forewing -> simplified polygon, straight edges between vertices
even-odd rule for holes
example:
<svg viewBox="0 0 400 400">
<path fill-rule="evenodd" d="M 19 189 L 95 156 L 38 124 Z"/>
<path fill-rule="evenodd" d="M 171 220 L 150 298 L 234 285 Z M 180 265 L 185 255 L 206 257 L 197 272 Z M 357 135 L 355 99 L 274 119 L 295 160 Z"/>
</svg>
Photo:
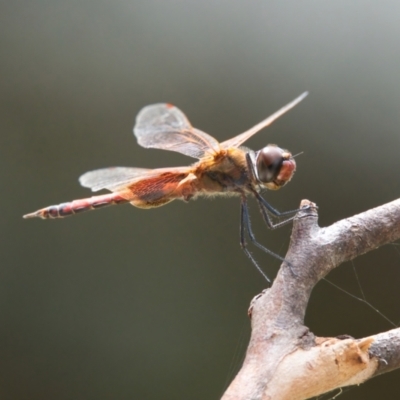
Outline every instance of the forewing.
<svg viewBox="0 0 400 400">
<path fill-rule="evenodd" d="M 102 189 L 106 189 L 112 191 L 116 191 L 125 187 L 127 187 L 141 180 L 156 177 L 166 173 L 185 173 L 188 171 L 188 167 L 177 167 L 171 168 L 149 169 L 135 168 L 123 167 L 112 167 L 108 168 L 100 169 L 84 173 L 79 179 L 80 184 L 84 187 L 90 188 L 93 191 L 98 191 Z"/>
<path fill-rule="evenodd" d="M 219 151 L 219 144 L 217 140 L 208 134 L 193 128 L 183 112 L 173 105 L 161 103 L 144 107 L 138 114 L 133 131 L 138 141 L 139 145 L 146 148 L 153 148 L 174 151 L 196 158 L 201 158 L 208 154 L 214 154 Z"/>
<path fill-rule="evenodd" d="M 235 137 L 223 142 L 220 144 L 221 148 L 226 149 L 232 147 L 238 147 L 259 131 L 269 125 L 285 113 L 295 106 L 307 96 L 309 92 L 304 92 L 304 93 L 282 108 L 273 114 L 250 129 L 240 134 Z"/>
</svg>

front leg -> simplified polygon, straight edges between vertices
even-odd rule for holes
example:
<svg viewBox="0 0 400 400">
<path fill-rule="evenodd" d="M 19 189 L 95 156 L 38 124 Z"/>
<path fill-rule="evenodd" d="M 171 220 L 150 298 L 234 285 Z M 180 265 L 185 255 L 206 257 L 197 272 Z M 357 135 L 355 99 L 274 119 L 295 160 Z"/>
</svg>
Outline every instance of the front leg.
<svg viewBox="0 0 400 400">
<path fill-rule="evenodd" d="M 275 209 L 256 191 L 252 190 L 255 197 L 261 213 L 264 220 L 267 225 L 269 229 L 275 229 L 283 226 L 291 222 L 295 217 L 295 215 L 283 221 L 276 223 L 273 222 L 269 214 L 270 213 L 277 217 L 281 217 L 283 216 L 297 213 L 301 209 L 292 210 L 284 212 L 280 212 Z"/>
<path fill-rule="evenodd" d="M 297 276 L 293 269 L 292 264 L 285 260 L 286 259 L 270 250 L 261 244 L 257 241 L 253 232 L 250 219 L 247 202 L 246 196 L 242 192 L 241 201 L 241 209 L 240 232 L 240 244 L 246 255 L 248 256 L 255 266 L 268 282 L 272 282 L 262 270 L 249 251 L 246 246 L 245 237 L 245 229 L 246 229 L 251 242 L 256 246 L 266 253 L 283 262 L 285 262 L 294 276 Z M 267 217 L 271 224 L 270 228 L 275 229 L 286 224 L 291 221 L 294 217 L 274 225 L 270 219 L 267 212 L 263 209 L 262 215 Z"/>
</svg>

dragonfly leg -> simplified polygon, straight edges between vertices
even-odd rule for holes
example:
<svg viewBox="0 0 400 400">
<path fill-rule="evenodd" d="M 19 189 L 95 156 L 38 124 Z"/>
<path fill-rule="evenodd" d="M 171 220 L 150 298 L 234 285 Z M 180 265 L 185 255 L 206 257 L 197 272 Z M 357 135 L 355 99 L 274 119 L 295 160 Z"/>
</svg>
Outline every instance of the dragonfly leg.
<svg viewBox="0 0 400 400">
<path fill-rule="evenodd" d="M 247 230 L 249 236 L 251 241 L 258 244 L 255 240 L 253 233 L 252 234 L 247 205 L 245 197 L 242 197 L 241 207 L 240 226 L 240 245 L 242 249 L 257 269 L 270 284 L 271 282 L 267 275 L 263 272 L 261 268 L 248 249 L 245 238 L 245 230 Z M 274 252 L 271 254 L 275 256 Z M 268 252 L 268 249 L 264 249 Z M 263 247 L 262 245 L 259 246 Z M 278 257 L 280 256 L 275 255 Z"/>
<path fill-rule="evenodd" d="M 274 227 L 279 227 L 288 223 L 293 220 L 295 216 L 292 214 L 295 214 L 301 210 L 303 210 L 306 208 L 301 208 L 287 211 L 283 212 L 279 212 L 268 203 L 257 191 L 253 191 L 253 193 L 260 207 L 260 208 L 264 209 L 265 212 L 269 212 L 270 213 L 276 217 L 283 217 L 288 215 L 292 215 L 292 217 L 288 218 L 288 219 L 276 224 L 272 223 L 272 227 L 267 221 L 267 223 L 271 229 L 276 228 Z"/>
<path fill-rule="evenodd" d="M 272 221 L 271 217 L 269 213 L 270 209 L 266 207 L 265 203 L 269 204 L 257 193 L 256 199 L 262 216 L 269 229 L 273 230 L 281 227 L 284 226 L 292 221 L 295 217 L 295 215 L 282 221 L 276 223 Z M 265 201 L 263 203 L 261 199 Z M 299 210 L 295 210 L 296 213 Z"/>
<path fill-rule="evenodd" d="M 253 232 L 250 219 L 247 203 L 246 197 L 242 194 L 241 209 L 240 234 L 240 243 L 242 248 L 246 254 L 251 260 L 256 267 L 266 279 L 269 283 L 271 281 L 261 269 L 258 264 L 254 259 L 246 247 L 245 238 L 244 238 L 246 230 L 252 243 L 266 253 L 287 264 L 294 275 L 297 276 L 293 270 L 292 265 L 282 257 L 267 248 L 261 244 L 257 241 Z M 262 213 L 265 220 L 264 214 L 268 219 L 271 223 L 273 229 L 283 225 L 286 223 L 290 222 L 293 218 L 274 225 L 273 225 L 267 213 L 264 209 L 264 213 Z"/>
</svg>

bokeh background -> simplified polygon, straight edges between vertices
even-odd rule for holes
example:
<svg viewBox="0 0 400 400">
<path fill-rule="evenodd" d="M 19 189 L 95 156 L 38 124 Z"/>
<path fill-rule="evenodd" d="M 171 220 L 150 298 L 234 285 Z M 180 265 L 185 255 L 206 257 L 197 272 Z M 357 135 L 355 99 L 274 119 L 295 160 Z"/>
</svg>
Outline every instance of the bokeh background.
<svg viewBox="0 0 400 400">
<path fill-rule="evenodd" d="M 131 132 L 136 113 L 146 104 L 171 101 L 183 110 L 195 126 L 223 141 L 244 131 L 308 89 L 311 96 L 273 125 L 245 144 L 257 150 L 270 142 L 303 154 L 297 158 L 298 170 L 292 182 L 280 191 L 265 195 L 279 210 L 295 209 L 304 197 L 318 203 L 322 227 L 400 197 L 399 165 L 400 127 L 400 3 L 393 1 L 344 0 L 275 2 L 271 1 L 88 1 L 3 1 L 0 7 L 0 174 L 1 180 L 0 399 L 218 399 L 240 366 L 250 331 L 246 313 L 250 300 L 267 285 L 239 248 L 239 203 L 237 198 L 175 202 L 159 209 L 141 211 L 126 204 L 57 221 L 23 220 L 21 215 L 42 207 L 92 195 L 78 184 L 77 179 L 85 171 L 108 166 L 164 167 L 190 164 L 193 160 L 180 154 L 140 148 Z M 368 254 L 330 274 L 329 279 L 357 296 L 361 296 L 354 269 L 366 299 L 397 324 L 400 320 L 400 253 L 395 243 Z M 318 335 L 333 336 L 345 333 L 359 337 L 390 329 L 392 325 L 370 308 L 322 281 L 314 291 L 305 323 Z M 398 399 L 399 370 L 341 394 L 342 399 Z M 290 227 L 268 232 L 252 202 L 252 221 L 259 240 L 283 256 L 289 243 Z M 272 278 L 281 263 L 254 249 L 254 255 Z"/>
</svg>

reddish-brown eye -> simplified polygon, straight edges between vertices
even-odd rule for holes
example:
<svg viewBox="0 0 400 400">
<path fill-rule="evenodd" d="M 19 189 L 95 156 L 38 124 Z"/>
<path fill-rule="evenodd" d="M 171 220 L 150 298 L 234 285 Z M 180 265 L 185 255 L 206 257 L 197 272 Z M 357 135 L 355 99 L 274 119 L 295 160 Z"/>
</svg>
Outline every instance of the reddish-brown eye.
<svg viewBox="0 0 400 400">
<path fill-rule="evenodd" d="M 257 173 L 259 181 L 263 183 L 268 183 L 274 181 L 278 176 L 282 166 L 284 159 L 283 154 L 283 150 L 276 146 L 268 145 L 268 146 L 259 151 L 257 155 L 256 164 Z"/>
</svg>

